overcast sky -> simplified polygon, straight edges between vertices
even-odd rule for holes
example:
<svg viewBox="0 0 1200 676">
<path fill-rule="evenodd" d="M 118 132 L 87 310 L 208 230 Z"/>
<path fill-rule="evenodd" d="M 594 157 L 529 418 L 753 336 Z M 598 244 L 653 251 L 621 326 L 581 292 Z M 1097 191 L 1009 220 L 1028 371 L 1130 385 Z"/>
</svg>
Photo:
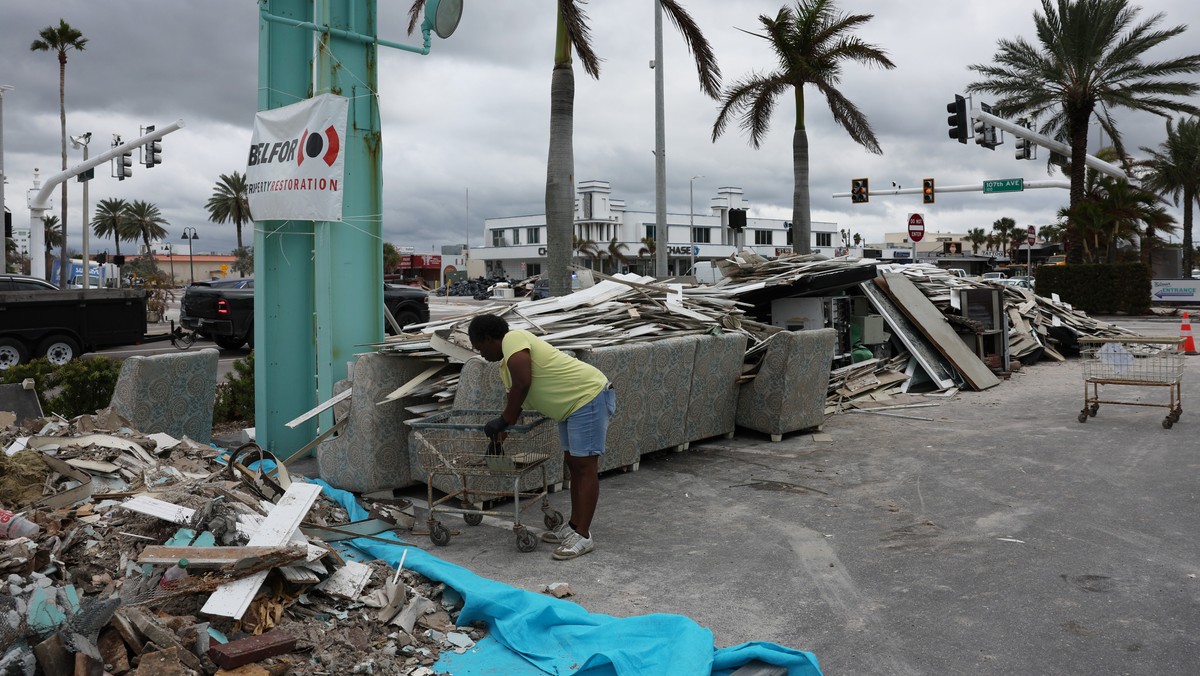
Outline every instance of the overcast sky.
<svg viewBox="0 0 1200 676">
<path fill-rule="evenodd" d="M 66 89 L 68 135 L 93 132 L 92 154 L 107 148 L 113 133 L 136 138 L 139 126 L 185 120 L 186 128 L 164 139 L 163 164 L 149 171 L 135 163 L 133 179 L 119 182 L 102 166 L 90 188 L 91 204 L 105 197 L 149 200 L 162 209 L 172 240 L 188 225 L 198 230 L 197 251 L 227 251 L 235 245 L 234 227 L 209 223 L 204 206 L 220 173 L 244 171 L 256 105 L 258 5 L 254 0 L 5 0 L 0 6 L 0 83 L 15 87 L 3 97 L 6 200 L 16 222 L 28 223 L 26 196 L 35 166 L 46 176 L 59 172 L 58 64 L 53 54 L 28 49 L 40 29 L 64 19 L 89 39 L 85 52 L 68 54 Z M 481 244 L 484 218 L 543 213 L 555 11 L 552 0 L 468 0 L 457 34 L 435 42 L 428 57 L 381 47 L 379 94 L 383 127 L 384 239 L 422 251 L 465 241 Z M 875 239 L 904 229 L 908 213 L 923 212 L 928 230 L 964 232 L 1008 215 L 1021 225 L 1050 223 L 1069 197 L 1064 189 L 1045 189 L 1015 194 L 947 193 L 927 207 L 915 196 L 874 197 L 864 206 L 830 196 L 848 190 L 851 178 L 869 176 L 872 188 L 915 187 L 928 176 L 944 187 L 998 178 L 1047 179 L 1045 161 L 1015 161 L 1011 141 L 994 152 L 949 140 L 944 105 L 976 77 L 966 66 L 990 61 L 1000 37 L 1031 38 L 1038 0 L 860 0 L 841 3 L 843 10 L 876 15 L 858 34 L 885 49 L 898 68 L 885 72 L 847 63 L 840 90 L 868 116 L 884 149 L 881 157 L 867 153 L 834 124 L 822 97 L 809 88 L 807 123 L 811 147 L 812 216 Z M 633 210 L 654 212 L 653 0 L 592 0 L 587 6 L 596 52 L 603 60 L 599 81 L 576 68 L 574 159 L 576 180 L 610 180 L 614 196 Z M 668 212 L 687 214 L 689 179 L 694 175 L 697 213 L 704 213 L 718 186 L 742 187 L 753 217 L 790 218 L 792 189 L 791 134 L 795 110 L 790 97 L 780 98 L 767 142 L 755 151 L 741 130 L 732 126 L 715 144 L 709 139 L 718 103 L 701 95 L 690 56 L 674 26 L 664 18 Z M 759 31 L 758 14 L 775 15 L 782 0 L 683 0 L 715 50 L 725 84 L 776 66 L 769 44 L 740 30 Z M 1162 11 L 1165 25 L 1192 26 L 1150 57 L 1164 58 L 1200 50 L 1200 5 L 1192 0 L 1158 0 L 1142 3 L 1141 19 Z M 1115 111 L 1129 147 L 1158 145 L 1166 137 L 1161 117 Z M 419 45 L 419 37 L 404 36 L 406 0 L 380 1 L 380 37 Z M 69 184 L 70 246 L 79 249 L 81 189 Z M 82 161 L 81 151 L 68 149 L 69 165 Z"/>
</svg>

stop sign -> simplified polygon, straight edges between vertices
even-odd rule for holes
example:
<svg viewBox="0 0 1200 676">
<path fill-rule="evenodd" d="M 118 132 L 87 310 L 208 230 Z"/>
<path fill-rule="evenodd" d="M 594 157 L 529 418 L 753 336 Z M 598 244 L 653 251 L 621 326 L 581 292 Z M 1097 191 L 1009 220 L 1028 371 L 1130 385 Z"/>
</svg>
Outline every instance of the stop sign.
<svg viewBox="0 0 1200 676">
<path fill-rule="evenodd" d="M 1028 235 L 1027 240 L 1030 247 L 1036 243 L 1036 229 L 1034 225 L 1029 225 L 1027 229 Z"/>
<path fill-rule="evenodd" d="M 908 230 L 909 238 L 914 242 L 919 242 L 923 237 L 925 228 L 923 218 L 920 214 L 913 213 L 908 220 Z"/>
</svg>

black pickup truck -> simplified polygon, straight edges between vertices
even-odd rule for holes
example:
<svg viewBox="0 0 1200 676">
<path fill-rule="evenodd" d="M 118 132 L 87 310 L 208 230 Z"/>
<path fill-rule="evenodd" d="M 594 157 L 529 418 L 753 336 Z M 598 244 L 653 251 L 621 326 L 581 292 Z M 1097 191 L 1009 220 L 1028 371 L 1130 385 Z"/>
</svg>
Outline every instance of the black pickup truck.
<svg viewBox="0 0 1200 676">
<path fill-rule="evenodd" d="M 28 276 L 0 274 L 0 370 L 44 356 L 57 365 L 62 365 L 83 353 L 104 347 L 139 344 L 153 337 L 147 337 L 147 296 L 144 290 L 118 289 L 60 290 L 48 282 Z"/>
<path fill-rule="evenodd" d="M 194 283 L 186 288 L 181 304 L 180 322 L 182 326 L 212 340 L 222 349 L 236 349 L 248 344 L 253 349 L 253 320 L 254 278 L 243 278 Z M 422 289 L 408 286 L 384 284 L 384 298 L 386 306 L 401 327 L 429 321 L 428 293 Z M 393 333 L 388 323 L 388 333 Z"/>
</svg>

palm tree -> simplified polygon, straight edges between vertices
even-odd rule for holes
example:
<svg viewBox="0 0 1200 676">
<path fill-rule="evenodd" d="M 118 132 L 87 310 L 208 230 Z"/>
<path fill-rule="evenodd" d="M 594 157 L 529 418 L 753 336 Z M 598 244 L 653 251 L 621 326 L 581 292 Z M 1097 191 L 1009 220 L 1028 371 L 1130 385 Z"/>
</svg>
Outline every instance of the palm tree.
<svg viewBox="0 0 1200 676">
<path fill-rule="evenodd" d="M 44 215 L 42 218 L 44 230 L 44 242 L 45 250 L 42 254 L 47 264 L 47 269 L 50 270 L 50 263 L 53 259 L 53 246 L 62 246 L 64 237 L 63 233 L 64 229 L 62 226 L 58 217 L 53 215 Z M 66 283 L 64 281 L 59 284 L 60 288 L 66 289 Z M 33 251 L 30 256 L 37 255 Z"/>
<path fill-rule="evenodd" d="M 993 222 L 992 227 L 996 244 L 1000 249 L 1001 252 L 1007 252 L 1007 247 L 1012 229 L 1015 225 L 1015 220 L 1009 217 L 1003 217 Z"/>
<path fill-rule="evenodd" d="M 979 227 L 972 229 L 967 232 L 967 240 L 972 244 L 972 253 L 977 254 L 981 246 L 986 242 L 987 236 L 983 228 Z"/>
<path fill-rule="evenodd" d="M 1021 245 L 1025 243 L 1027 238 L 1027 228 L 1017 225 L 1013 222 L 1007 234 L 1007 238 L 1011 246 L 1009 254 L 1010 261 L 1015 262 L 1019 252 Z"/>
<path fill-rule="evenodd" d="M 572 249 L 576 254 L 588 257 L 591 262 L 600 256 L 600 250 L 598 245 L 594 240 L 583 238 L 573 234 L 572 239 Z"/>
<path fill-rule="evenodd" d="M 615 235 L 608 244 L 606 251 L 607 256 L 613 263 L 613 273 L 616 274 L 619 270 L 617 264 L 627 262 L 627 257 L 624 252 L 628 249 L 628 245 L 619 241 Z"/>
<path fill-rule="evenodd" d="M 599 58 L 592 49 L 587 17 L 581 8 L 582 0 L 557 0 L 557 24 L 551 85 L 550 132 L 545 203 L 547 224 L 547 273 L 551 295 L 559 296 L 571 293 L 571 282 L 568 269 L 571 255 L 571 235 L 573 231 L 575 194 L 573 152 L 573 121 L 574 79 L 572 51 L 577 54 L 586 73 L 595 79 L 599 78 Z M 701 90 L 715 99 L 719 94 L 719 69 L 709 43 L 690 16 L 676 0 L 656 0 L 682 34 L 696 62 Z"/>
<path fill-rule="evenodd" d="M 145 256 L 151 256 L 150 242 L 154 240 L 159 240 L 165 237 L 167 233 L 164 226 L 169 225 L 157 206 L 146 201 L 136 200 L 129 205 L 127 212 L 128 223 L 132 229 L 136 229 L 142 239 L 145 246 Z"/>
<path fill-rule="evenodd" d="M 792 222 L 795 235 L 793 239 L 794 251 L 805 254 L 811 253 L 811 200 L 809 190 L 809 146 L 805 123 L 804 85 L 811 84 L 825 97 L 835 121 L 844 128 L 852 140 L 876 155 L 882 151 L 866 116 L 836 88 L 842 78 L 842 63 L 849 60 L 890 69 L 895 67 L 883 50 L 854 36 L 851 31 L 872 19 L 873 15 L 839 14 L 832 0 L 799 0 L 794 11 L 785 5 L 773 19 L 765 15 L 758 16 L 767 35 L 755 35 L 769 41 L 779 61 L 779 70 L 765 74 L 753 74 L 727 88 L 723 95 L 723 104 L 713 128 L 712 137 L 714 142 L 724 131 L 732 117 L 740 116 L 740 126 L 749 133 L 752 146 L 757 149 L 766 135 L 777 98 L 791 90 L 795 103 L 795 125 L 792 144 L 794 184 Z"/>
<path fill-rule="evenodd" d="M 101 199 L 97 205 L 91 224 L 94 235 L 98 238 L 113 237 L 116 249 L 115 255 L 120 255 L 120 241 L 127 239 L 128 225 L 128 203 L 123 199 Z"/>
<path fill-rule="evenodd" d="M 1149 170 L 1143 180 L 1144 187 L 1172 200 L 1177 208 L 1182 201 L 1183 215 L 1183 259 L 1184 270 L 1190 272 L 1195 263 L 1193 231 L 1194 203 L 1200 200 L 1200 119 L 1193 117 L 1180 120 L 1176 128 L 1170 119 L 1166 123 L 1167 139 L 1156 149 L 1141 147 L 1151 157 L 1140 164 Z"/>
<path fill-rule="evenodd" d="M 1168 111 L 1200 114 L 1200 109 L 1184 99 L 1200 93 L 1200 84 L 1184 79 L 1170 79 L 1200 72 L 1200 54 L 1143 63 L 1142 54 L 1187 30 L 1183 25 L 1160 30 L 1157 26 L 1165 16 L 1160 13 L 1143 22 L 1133 24 L 1140 8 L 1130 6 L 1128 0 L 1042 0 L 1042 12 L 1034 15 L 1039 48 L 1021 38 L 999 40 L 995 65 L 968 66 L 985 78 L 967 86 L 967 92 L 999 95 L 992 112 L 1001 117 L 1026 116 L 1040 123 L 1039 132 L 1063 142 L 1071 147 L 1071 209 L 1084 200 L 1086 146 L 1090 119 L 1094 113 L 1122 158 L 1126 154 L 1111 111 L 1122 107 L 1165 116 Z M 1068 261 L 1081 261 L 1080 238 L 1069 220 L 1066 238 Z"/>
<path fill-rule="evenodd" d="M 236 227 L 237 243 L 237 249 L 243 248 L 242 231 L 242 224 L 252 222 L 252 218 L 248 204 L 246 175 L 236 171 L 229 175 L 221 175 L 205 207 L 209 214 L 209 221 L 219 224 L 232 220 Z"/>
<path fill-rule="evenodd" d="M 56 53 L 59 65 L 60 80 L 59 85 L 61 152 L 62 170 L 67 170 L 67 141 L 65 107 L 65 70 L 67 62 L 67 52 L 71 49 L 83 51 L 88 41 L 81 32 L 60 19 L 59 26 L 48 26 L 39 31 L 39 39 L 33 41 L 30 46 L 31 51 L 52 51 Z M 67 284 L 67 239 L 64 227 L 60 250 L 60 265 L 59 286 L 64 289 Z M 60 211 L 63 224 L 67 222 L 67 189 L 68 181 L 62 181 L 61 186 L 61 196 Z"/>
</svg>

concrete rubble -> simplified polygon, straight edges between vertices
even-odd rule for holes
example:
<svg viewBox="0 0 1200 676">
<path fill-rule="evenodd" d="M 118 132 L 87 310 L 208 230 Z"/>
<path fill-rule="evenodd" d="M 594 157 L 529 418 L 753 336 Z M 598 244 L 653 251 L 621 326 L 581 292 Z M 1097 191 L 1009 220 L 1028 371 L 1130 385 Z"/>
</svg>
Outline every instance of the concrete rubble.
<svg viewBox="0 0 1200 676">
<path fill-rule="evenodd" d="M 253 468 L 257 447 L 239 449 L 231 470 L 226 449 L 139 432 L 110 410 L 69 420 L 51 416 L 0 429 L 3 488 L 0 504 L 37 524 L 41 530 L 34 537 L 0 541 L 0 674 L 317 674 L 340 673 L 429 674 L 442 651 L 466 651 L 487 634 L 484 626 L 456 626 L 461 599 L 444 585 L 379 561 L 354 561 L 335 546 L 303 531 L 347 526 L 346 510 L 285 469 L 264 474 Z M 188 576 L 166 588 L 160 584 L 164 572 L 181 558 L 189 559 Z M 208 608 L 228 589 L 238 601 Z M 255 541 L 281 532 L 273 546 Z M 393 530 L 408 529 L 412 519 L 398 521 Z"/>
</svg>

